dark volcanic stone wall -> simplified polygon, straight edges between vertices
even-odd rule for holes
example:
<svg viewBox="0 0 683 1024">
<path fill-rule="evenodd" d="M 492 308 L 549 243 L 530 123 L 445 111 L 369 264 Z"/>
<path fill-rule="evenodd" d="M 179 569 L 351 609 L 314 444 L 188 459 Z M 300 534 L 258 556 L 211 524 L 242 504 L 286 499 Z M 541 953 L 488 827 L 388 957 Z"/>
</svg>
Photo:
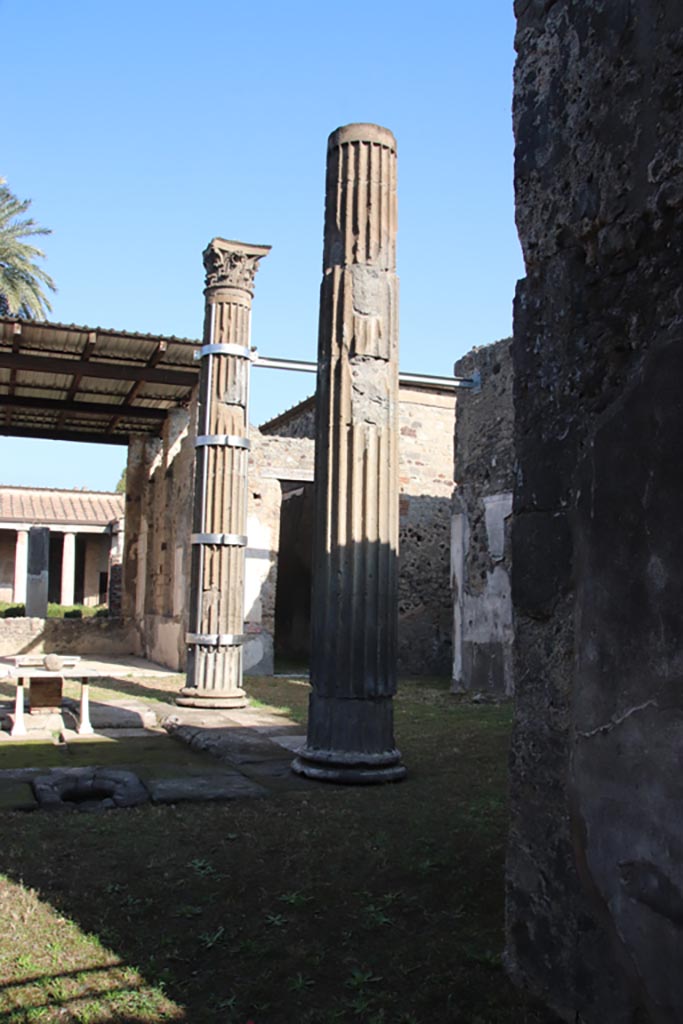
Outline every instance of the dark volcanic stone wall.
<svg viewBox="0 0 683 1024">
<path fill-rule="evenodd" d="M 683 239 L 683 9 L 680 0 L 517 0 L 515 107 L 517 220 L 528 274 L 516 292 L 513 352 L 517 473 L 513 522 L 513 589 L 517 702 L 511 761 L 512 820 L 507 873 L 507 964 L 514 977 L 543 997 L 567 1021 L 627 1024 L 683 1021 L 683 772 L 683 472 Z"/>
<path fill-rule="evenodd" d="M 454 369 L 456 376 L 468 377 L 479 371 L 482 384 L 479 390 L 463 390 L 458 393 L 455 429 L 455 489 L 453 509 L 451 556 L 454 618 L 453 692 L 472 691 L 510 697 L 514 691 L 512 660 L 512 605 L 510 591 L 510 554 L 509 519 L 511 512 L 514 475 L 512 373 L 510 339 L 504 339 L 488 346 L 477 348 L 456 362 Z"/>
</svg>

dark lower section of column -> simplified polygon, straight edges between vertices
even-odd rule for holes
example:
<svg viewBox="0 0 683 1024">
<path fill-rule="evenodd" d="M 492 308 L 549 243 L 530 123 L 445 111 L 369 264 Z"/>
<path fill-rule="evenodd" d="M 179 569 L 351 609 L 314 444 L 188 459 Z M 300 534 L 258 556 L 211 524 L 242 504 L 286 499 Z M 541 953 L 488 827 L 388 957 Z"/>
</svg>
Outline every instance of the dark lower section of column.
<svg viewBox="0 0 683 1024">
<path fill-rule="evenodd" d="M 295 772 L 317 780 L 351 784 L 374 784 L 401 780 L 407 771 L 400 761 L 400 751 L 395 747 L 393 729 L 393 706 L 391 696 L 372 699 L 350 699 L 322 696 L 313 692 L 309 699 L 309 718 L 307 743 L 293 763 L 292 768 Z"/>
</svg>

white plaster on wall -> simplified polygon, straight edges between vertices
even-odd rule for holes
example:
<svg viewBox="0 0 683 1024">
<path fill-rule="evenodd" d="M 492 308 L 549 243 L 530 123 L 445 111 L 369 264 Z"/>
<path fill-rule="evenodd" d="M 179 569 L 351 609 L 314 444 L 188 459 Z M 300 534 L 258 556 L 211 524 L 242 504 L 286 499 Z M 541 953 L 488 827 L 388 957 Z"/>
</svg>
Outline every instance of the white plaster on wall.
<svg viewBox="0 0 683 1024">
<path fill-rule="evenodd" d="M 469 542 L 469 532 L 467 518 L 464 513 L 457 513 L 452 516 L 451 529 L 451 584 L 453 592 L 454 604 L 453 663 L 453 680 L 458 683 L 462 681 L 463 651 L 463 623 L 464 573 L 465 559 Z"/>
<path fill-rule="evenodd" d="M 489 552 L 493 560 L 498 561 L 504 559 L 505 549 L 505 521 L 512 513 L 512 492 L 505 492 L 483 497 L 485 512 L 485 521 Z"/>
<path fill-rule="evenodd" d="M 173 601 L 173 613 L 176 617 L 181 615 L 184 607 L 188 588 L 183 569 L 183 562 L 185 549 L 183 545 L 176 545 L 174 555 Z"/>
<path fill-rule="evenodd" d="M 272 533 L 271 529 L 254 515 L 249 515 L 247 525 L 248 545 L 246 553 L 245 578 L 245 620 L 254 623 L 260 623 L 262 617 L 261 598 L 261 589 L 268 577 L 275 557 Z"/>
<path fill-rule="evenodd" d="M 147 657 L 158 663 L 176 671 L 180 669 L 179 645 L 180 633 L 181 628 L 179 623 L 154 617 L 149 617 L 152 638 Z"/>
<path fill-rule="evenodd" d="M 136 617 L 141 619 L 144 614 L 147 573 L 147 521 L 142 517 L 140 525 L 140 530 L 136 546 L 137 560 L 136 587 L 135 607 Z"/>
<path fill-rule="evenodd" d="M 511 643 L 513 638 L 512 625 L 512 606 L 509 576 L 502 566 L 496 566 L 492 572 L 487 574 L 485 590 L 479 595 L 465 594 L 463 612 L 463 641 L 483 644 L 498 641 Z"/>
</svg>

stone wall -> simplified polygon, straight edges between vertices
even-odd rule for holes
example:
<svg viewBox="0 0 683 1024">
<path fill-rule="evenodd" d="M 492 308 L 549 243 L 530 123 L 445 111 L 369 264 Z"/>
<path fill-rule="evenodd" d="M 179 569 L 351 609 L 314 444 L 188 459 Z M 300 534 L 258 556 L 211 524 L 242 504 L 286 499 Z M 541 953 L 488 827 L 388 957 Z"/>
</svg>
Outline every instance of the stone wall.
<svg viewBox="0 0 683 1024">
<path fill-rule="evenodd" d="M 136 624 L 139 645 L 145 656 L 172 669 L 179 670 L 185 666 L 187 621 L 187 592 L 190 568 L 190 547 L 194 470 L 194 425 L 196 413 L 193 405 L 192 410 L 174 409 L 167 418 L 161 438 L 132 437 L 129 446 L 126 481 L 125 538 L 123 565 L 123 618 Z"/>
<path fill-rule="evenodd" d="M 398 666 L 400 674 L 449 676 L 452 659 L 452 609 L 450 593 L 450 530 L 455 400 L 452 392 L 441 393 L 402 386 L 399 393 L 399 616 Z"/>
<path fill-rule="evenodd" d="M 680 527 L 683 487 L 679 453 L 683 434 L 683 282 L 683 155 L 680 122 L 683 105 L 683 34 L 680 0 L 557 0 L 553 4 L 519 0 L 514 104 L 517 216 L 527 275 L 516 293 L 513 349 L 517 475 L 513 523 L 513 588 L 517 701 L 511 760 L 511 827 L 507 871 L 507 964 L 514 977 L 537 993 L 566 1020 L 597 1024 L 673 1024 L 683 1019 L 683 975 L 680 969 L 683 914 L 683 832 L 680 754 L 683 744 L 682 666 L 683 532 Z"/>
<path fill-rule="evenodd" d="M 399 394 L 399 641 L 398 646 L 399 672 L 411 675 L 450 675 L 452 657 L 452 611 L 450 593 L 450 532 L 455 401 L 452 393 L 429 390 L 413 385 L 402 385 Z M 313 479 L 314 439 L 314 400 L 310 399 L 262 426 L 261 442 L 252 441 L 253 463 L 250 481 L 259 479 L 260 465 L 268 465 L 267 473 L 282 480 L 309 481 Z M 257 449 L 267 438 L 272 446 L 258 454 Z"/>
<path fill-rule="evenodd" d="M 194 459 L 194 411 L 176 410 L 169 419 L 162 438 L 133 437 L 129 446 L 123 569 L 123 618 L 137 623 L 138 645 L 148 657 L 177 671 L 185 667 Z M 452 394 L 402 387 L 399 408 L 400 443 L 399 669 L 406 674 L 449 674 L 452 657 L 449 570 L 450 505 L 452 486 L 452 443 L 455 401 Z M 310 400 L 266 425 L 262 430 L 251 428 L 245 593 L 245 620 L 244 671 L 254 675 L 272 673 L 282 485 L 292 482 L 311 483 L 315 474 L 312 405 Z"/>
<path fill-rule="evenodd" d="M 36 653 L 46 653 L 96 655 L 113 657 L 130 654 L 142 654 L 139 638 L 133 624 L 106 618 L 68 619 L 52 618 L 48 619 L 19 617 L 0 619 L 0 656 Z"/>
<path fill-rule="evenodd" d="M 510 584 L 510 541 L 509 520 L 512 510 L 512 493 L 514 477 L 512 375 L 510 344 L 509 338 L 473 351 L 458 361 L 454 369 L 456 376 L 470 377 L 478 370 L 482 379 L 481 389 L 459 391 L 457 401 L 455 439 L 455 482 L 451 543 L 453 606 L 453 692 L 472 691 L 507 696 L 513 693 L 512 648 L 513 635 Z"/>
<path fill-rule="evenodd" d="M 254 674 L 269 674 L 273 672 L 276 595 L 282 497 L 282 481 L 311 481 L 313 477 L 313 441 L 298 436 L 270 437 L 252 427 L 249 479 L 248 522 L 248 543 L 245 573 L 245 631 L 249 639 L 245 645 L 244 660 L 245 671 Z"/>
</svg>

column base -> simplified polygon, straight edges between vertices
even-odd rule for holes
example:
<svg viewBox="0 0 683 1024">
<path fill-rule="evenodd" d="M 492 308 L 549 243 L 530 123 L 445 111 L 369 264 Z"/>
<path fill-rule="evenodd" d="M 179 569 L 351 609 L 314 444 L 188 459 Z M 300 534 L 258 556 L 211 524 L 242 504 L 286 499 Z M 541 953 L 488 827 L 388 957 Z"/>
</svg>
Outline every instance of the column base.
<svg viewBox="0 0 683 1024">
<path fill-rule="evenodd" d="M 244 690 L 223 691 L 219 690 L 204 690 L 194 687 L 185 687 L 180 690 L 175 699 L 175 703 L 180 706 L 222 709 L 229 708 L 242 708 L 248 706 L 249 698 Z"/>
<path fill-rule="evenodd" d="M 309 717 L 307 743 L 292 764 L 292 771 L 312 779 L 347 784 L 373 784 L 398 781 L 406 776 L 406 768 L 400 762 L 400 751 L 394 746 L 393 731 L 393 708 L 391 696 L 365 699 L 327 697 L 312 693 L 309 700 Z"/>
<path fill-rule="evenodd" d="M 378 784 L 399 781 L 406 776 L 407 770 L 400 762 L 400 751 L 394 750 L 382 756 L 388 759 L 389 763 L 383 760 L 381 764 L 372 765 L 368 764 L 367 754 L 347 752 L 311 750 L 305 746 L 290 767 L 295 773 L 315 780 L 354 785 L 363 784 Z"/>
</svg>

